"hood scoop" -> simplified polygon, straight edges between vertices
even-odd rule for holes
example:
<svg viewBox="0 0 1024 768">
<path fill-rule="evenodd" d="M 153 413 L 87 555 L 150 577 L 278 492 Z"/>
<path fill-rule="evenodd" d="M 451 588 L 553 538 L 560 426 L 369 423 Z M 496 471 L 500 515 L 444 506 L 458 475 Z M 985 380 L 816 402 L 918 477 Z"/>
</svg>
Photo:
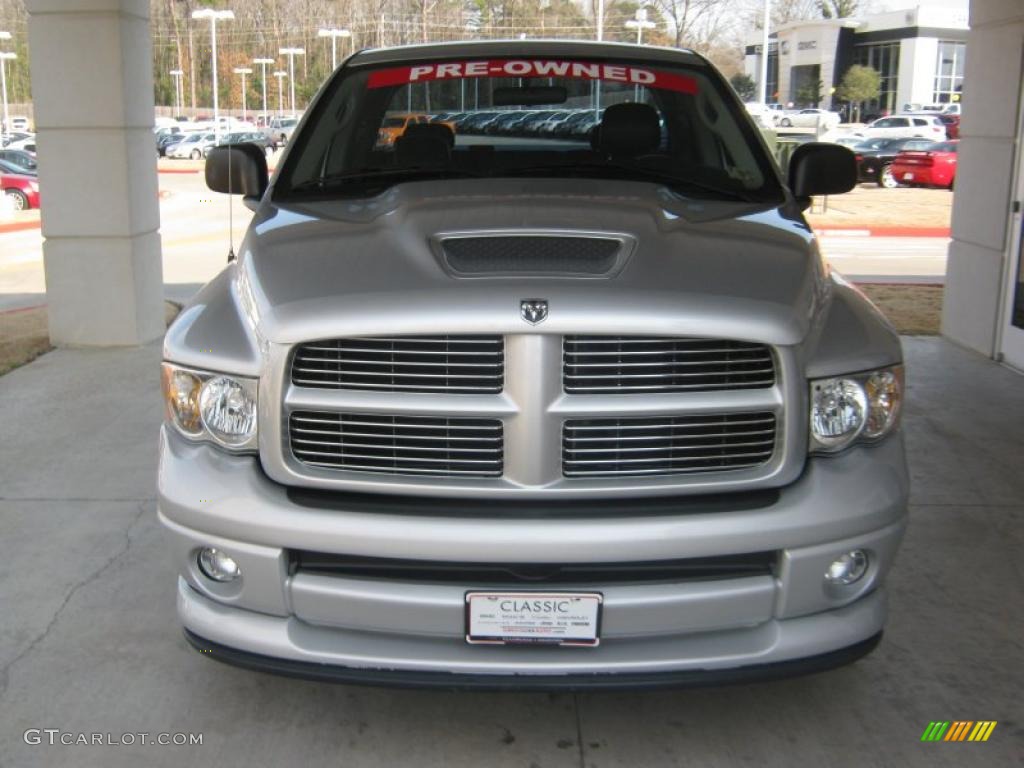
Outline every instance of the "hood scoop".
<svg viewBox="0 0 1024 768">
<path fill-rule="evenodd" d="M 566 232 L 505 232 L 446 233 L 432 238 L 434 250 L 446 272 L 457 278 L 493 277 L 552 276 L 590 278 L 609 278 L 619 273 L 634 252 L 635 240 L 630 236 L 616 233 Z"/>
</svg>

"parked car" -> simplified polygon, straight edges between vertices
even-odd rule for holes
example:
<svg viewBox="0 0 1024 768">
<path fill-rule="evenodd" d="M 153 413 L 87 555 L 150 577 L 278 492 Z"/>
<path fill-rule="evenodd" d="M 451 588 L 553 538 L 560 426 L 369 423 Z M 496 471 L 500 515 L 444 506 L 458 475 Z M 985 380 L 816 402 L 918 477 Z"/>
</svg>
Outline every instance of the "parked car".
<svg viewBox="0 0 1024 768">
<path fill-rule="evenodd" d="M 30 132 L 30 122 L 28 118 L 24 116 L 10 116 L 8 120 L 7 131 L 10 132 Z"/>
<path fill-rule="evenodd" d="M 20 150 L 35 156 L 36 154 L 36 140 L 34 135 L 12 141 L 5 145 L 5 149 L 10 150 Z"/>
<path fill-rule="evenodd" d="M 269 125 L 264 129 L 264 133 L 270 140 L 274 142 L 275 147 L 281 147 L 288 143 L 298 123 L 298 117 L 294 116 L 288 117 L 275 117 L 271 119 Z"/>
<path fill-rule="evenodd" d="M 38 180 L 35 176 L 13 173 L 9 173 L 4 170 L 0 170 L 0 188 L 6 199 L 12 203 L 15 210 L 26 210 L 39 207 L 40 201 Z"/>
<path fill-rule="evenodd" d="M 947 113 L 943 113 L 938 116 L 944 125 L 946 130 L 946 139 L 953 140 L 959 139 L 960 123 L 961 118 L 959 114 Z"/>
<path fill-rule="evenodd" d="M 937 116 L 931 115 L 897 115 L 880 118 L 856 132 L 866 138 L 899 137 L 907 136 L 931 139 L 933 141 L 945 140 L 946 134 L 945 126 Z"/>
<path fill-rule="evenodd" d="M 167 147 L 181 141 L 185 133 L 180 125 L 175 124 L 157 129 L 155 132 L 155 144 L 158 157 L 164 156 Z"/>
<path fill-rule="evenodd" d="M 253 144 L 261 148 L 268 155 L 273 154 L 275 147 L 273 141 L 268 138 L 262 132 L 254 131 L 243 131 L 241 132 L 234 132 L 222 135 L 216 145 L 217 146 L 246 143 Z M 204 156 L 207 156 L 212 146 L 204 149 Z"/>
<path fill-rule="evenodd" d="M 898 186 L 898 182 L 892 171 L 892 162 L 902 149 L 919 149 L 927 147 L 933 143 L 928 140 L 911 137 L 901 137 L 899 138 L 879 138 L 864 140 L 853 147 L 858 165 L 858 181 L 862 183 L 874 182 L 883 187 L 892 188 Z"/>
<path fill-rule="evenodd" d="M 958 141 L 947 141 L 933 144 L 924 149 L 906 150 L 899 152 L 892 164 L 892 173 L 901 185 L 938 187 L 952 189 L 954 188 L 957 164 Z"/>
<path fill-rule="evenodd" d="M 0 159 L 20 169 L 17 173 L 24 173 L 28 175 L 36 175 L 37 171 L 37 160 L 35 155 L 24 150 L 3 148 L 5 149 L 0 149 Z"/>
<path fill-rule="evenodd" d="M 584 689 L 741 680 L 821 669 L 852 661 L 879 643 L 886 612 L 885 582 L 906 524 L 909 481 L 899 420 L 904 380 L 899 336 L 860 292 L 823 264 L 800 200 L 848 191 L 857 182 L 853 153 L 840 146 L 812 142 L 793 151 L 785 182 L 754 125 L 714 65 L 689 50 L 517 39 L 362 50 L 329 76 L 283 163 L 268 181 L 265 155 L 246 146 L 213 148 L 204 175 L 214 192 L 239 192 L 255 211 L 243 249 L 168 328 L 161 352 L 165 418 L 160 435 L 157 507 L 177 574 L 176 605 L 188 639 L 206 658 L 295 675 L 384 684 Z M 592 149 L 558 136 L 481 151 L 479 140 L 449 143 L 434 124 L 411 124 L 390 148 L 377 146 L 378 128 L 414 96 L 438 102 L 478 83 L 482 110 L 535 103 L 537 79 L 554 92 L 579 93 L 582 79 L 618 95 L 635 82 L 641 98 L 606 106 Z"/>
<path fill-rule="evenodd" d="M 816 108 L 807 108 L 785 113 L 778 118 L 778 127 L 820 127 L 824 130 L 831 130 L 837 127 L 841 121 L 841 117 L 838 113 Z"/>
<path fill-rule="evenodd" d="M 165 153 L 168 158 L 183 159 L 189 158 L 196 160 L 201 159 L 206 151 L 216 143 L 217 139 L 215 132 L 197 132 L 185 134 L 180 141 L 167 147 Z"/>
<path fill-rule="evenodd" d="M 3 134 L 0 137 L 2 140 L 2 146 L 5 147 L 9 146 L 13 142 L 20 141 L 26 139 L 34 138 L 34 134 L 22 131 L 14 131 Z"/>
</svg>

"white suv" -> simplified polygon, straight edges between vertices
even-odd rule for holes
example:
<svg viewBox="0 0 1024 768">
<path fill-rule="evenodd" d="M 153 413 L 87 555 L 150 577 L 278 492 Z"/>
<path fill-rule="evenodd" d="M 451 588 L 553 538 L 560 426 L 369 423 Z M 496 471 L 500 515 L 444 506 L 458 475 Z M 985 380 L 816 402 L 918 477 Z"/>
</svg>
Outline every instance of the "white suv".
<svg viewBox="0 0 1024 768">
<path fill-rule="evenodd" d="M 921 115 L 897 115 L 879 118 L 857 133 L 867 138 L 912 137 L 918 137 L 941 141 L 946 139 L 946 130 L 944 125 L 938 117 Z"/>
</svg>

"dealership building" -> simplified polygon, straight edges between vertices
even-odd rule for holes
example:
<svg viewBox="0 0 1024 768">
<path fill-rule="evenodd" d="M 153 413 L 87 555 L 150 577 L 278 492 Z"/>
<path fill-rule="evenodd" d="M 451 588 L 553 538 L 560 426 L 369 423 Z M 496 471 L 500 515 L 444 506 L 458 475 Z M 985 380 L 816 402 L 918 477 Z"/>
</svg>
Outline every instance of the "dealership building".
<svg viewBox="0 0 1024 768">
<path fill-rule="evenodd" d="M 768 54 L 767 101 L 810 106 L 817 82 L 822 82 L 820 106 L 831 109 L 841 107 L 833 95 L 847 69 L 856 64 L 870 66 L 881 74 L 880 96 L 861 105 L 863 114 L 881 114 L 959 101 L 965 70 L 965 51 L 968 32 L 968 8 L 965 0 L 962 7 L 918 7 L 852 18 L 803 21 L 782 25 L 771 33 Z M 745 72 L 756 81 L 760 78 L 762 51 L 761 35 L 757 33 L 746 45 Z"/>
</svg>

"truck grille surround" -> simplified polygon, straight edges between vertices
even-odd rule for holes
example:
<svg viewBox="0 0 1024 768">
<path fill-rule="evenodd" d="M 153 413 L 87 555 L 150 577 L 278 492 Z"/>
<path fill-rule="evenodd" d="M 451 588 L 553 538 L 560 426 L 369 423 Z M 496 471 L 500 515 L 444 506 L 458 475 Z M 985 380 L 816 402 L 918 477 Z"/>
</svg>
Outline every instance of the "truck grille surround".
<svg viewBox="0 0 1024 768">
<path fill-rule="evenodd" d="M 799 469 L 800 442 L 786 438 L 798 425 L 786 416 L 785 402 L 800 395 L 789 351 L 756 343 L 713 338 L 533 334 L 488 335 L 471 334 L 355 337 L 310 341 L 282 351 L 280 359 L 287 366 L 279 433 L 283 451 L 262 456 L 271 476 L 293 485 L 381 492 L 473 495 L 509 491 L 536 497 L 563 494 L 691 493 L 750 488 Z"/>
</svg>

